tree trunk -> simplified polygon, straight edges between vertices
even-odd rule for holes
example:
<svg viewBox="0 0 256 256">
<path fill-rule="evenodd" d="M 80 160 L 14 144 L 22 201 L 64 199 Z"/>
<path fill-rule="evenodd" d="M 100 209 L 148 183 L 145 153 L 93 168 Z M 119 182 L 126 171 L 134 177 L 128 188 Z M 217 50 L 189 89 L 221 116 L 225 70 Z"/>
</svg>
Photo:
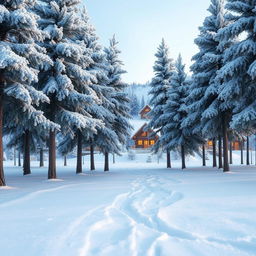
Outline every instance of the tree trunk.
<svg viewBox="0 0 256 256">
<path fill-rule="evenodd" d="M 214 137 L 213 142 L 213 167 L 217 167 L 217 163 L 216 152 L 216 140 Z"/>
<path fill-rule="evenodd" d="M 44 153 L 43 149 L 40 149 L 40 167 L 43 167 L 44 165 Z"/>
<path fill-rule="evenodd" d="M 21 166 L 21 153 L 19 149 L 18 156 L 18 166 Z"/>
<path fill-rule="evenodd" d="M 65 154 L 64 159 L 64 166 L 67 166 L 67 156 Z"/>
<path fill-rule="evenodd" d="M 171 158 L 170 151 L 167 151 L 167 168 L 171 168 Z"/>
<path fill-rule="evenodd" d="M 185 157 L 185 149 L 183 145 L 181 146 L 181 150 L 182 164 L 182 169 L 185 169 L 186 168 Z"/>
<path fill-rule="evenodd" d="M 247 136 L 246 151 L 246 161 L 247 165 L 250 165 L 249 152 L 249 136 Z"/>
<path fill-rule="evenodd" d="M 105 153 L 105 158 L 104 171 L 109 171 L 109 153 Z"/>
<path fill-rule="evenodd" d="M 206 156 L 205 149 L 205 145 L 204 143 L 202 147 L 203 161 L 203 166 L 206 166 Z"/>
<path fill-rule="evenodd" d="M 244 145 L 243 138 L 240 142 L 241 158 L 241 165 L 245 164 L 244 163 L 244 158 L 243 151 Z"/>
<path fill-rule="evenodd" d="M 77 134 L 77 159 L 76 174 L 82 173 L 82 136 L 81 131 L 78 131 Z"/>
<path fill-rule="evenodd" d="M 233 164 L 232 152 L 233 150 L 232 145 L 232 141 L 230 141 L 229 146 L 230 147 L 229 150 L 230 155 L 229 159 L 230 159 L 229 163 L 232 164 Z"/>
<path fill-rule="evenodd" d="M 223 168 L 222 153 L 222 140 L 220 136 L 218 140 L 218 144 L 219 158 L 219 169 Z"/>
<path fill-rule="evenodd" d="M 3 126 L 3 82 L 0 76 L 0 186 L 4 186 L 6 185 L 5 180 L 4 174 L 3 161 L 3 136 L 2 132 Z"/>
<path fill-rule="evenodd" d="M 90 167 L 91 171 L 95 170 L 95 166 L 94 155 L 94 147 L 92 143 L 90 146 Z"/>
<path fill-rule="evenodd" d="M 223 170 L 224 172 L 228 172 L 230 171 L 228 159 L 228 139 L 227 126 L 227 122 L 226 117 L 223 113 L 222 121 L 223 137 L 223 163 L 224 161 Z"/>
<path fill-rule="evenodd" d="M 115 154 L 113 154 L 113 164 L 115 164 Z"/>
<path fill-rule="evenodd" d="M 55 131 L 50 131 L 49 140 L 49 160 L 48 175 L 48 179 L 55 179 L 57 178 L 56 171 L 56 137 Z"/>
<path fill-rule="evenodd" d="M 16 159 L 16 148 L 14 146 L 14 166 L 18 165 L 17 164 Z"/>
<path fill-rule="evenodd" d="M 25 131 L 24 142 L 24 158 L 23 171 L 23 175 L 27 175 L 31 174 L 30 163 L 30 131 L 28 130 Z"/>
</svg>

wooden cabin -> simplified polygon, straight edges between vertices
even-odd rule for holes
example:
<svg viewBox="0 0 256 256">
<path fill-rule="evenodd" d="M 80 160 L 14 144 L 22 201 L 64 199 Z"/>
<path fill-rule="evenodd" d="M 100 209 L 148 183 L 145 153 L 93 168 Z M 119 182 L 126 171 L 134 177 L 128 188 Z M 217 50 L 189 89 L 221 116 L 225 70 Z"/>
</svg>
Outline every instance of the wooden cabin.
<svg viewBox="0 0 256 256">
<path fill-rule="evenodd" d="M 134 140 L 134 144 L 133 148 L 140 149 L 146 149 L 152 147 L 156 142 L 159 138 L 159 136 L 155 134 L 153 130 L 144 131 L 145 128 L 147 124 L 146 122 L 135 134 L 132 138 L 133 142 Z"/>
<path fill-rule="evenodd" d="M 235 150 L 239 150 L 241 149 L 240 144 L 240 142 L 236 140 L 237 141 L 233 141 L 232 144 L 232 149 Z M 213 142 L 214 141 L 211 140 L 207 141 L 206 148 L 206 149 L 211 150 L 213 146 Z M 216 142 L 216 144 L 218 143 L 218 139 Z M 217 145 L 215 146 L 217 147 Z"/>
<path fill-rule="evenodd" d="M 148 114 L 151 110 L 151 107 L 148 105 L 147 105 L 140 111 L 139 115 L 140 113 L 141 119 L 150 119 L 148 115 Z"/>
</svg>

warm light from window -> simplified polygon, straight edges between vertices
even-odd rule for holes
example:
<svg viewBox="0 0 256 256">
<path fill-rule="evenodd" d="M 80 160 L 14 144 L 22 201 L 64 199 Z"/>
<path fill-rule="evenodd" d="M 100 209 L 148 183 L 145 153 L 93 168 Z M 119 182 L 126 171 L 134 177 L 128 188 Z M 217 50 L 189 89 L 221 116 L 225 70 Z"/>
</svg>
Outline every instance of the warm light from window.
<svg viewBox="0 0 256 256">
<path fill-rule="evenodd" d="M 141 140 L 139 140 L 138 143 L 139 146 L 142 146 L 143 145 L 143 141 Z"/>
</svg>

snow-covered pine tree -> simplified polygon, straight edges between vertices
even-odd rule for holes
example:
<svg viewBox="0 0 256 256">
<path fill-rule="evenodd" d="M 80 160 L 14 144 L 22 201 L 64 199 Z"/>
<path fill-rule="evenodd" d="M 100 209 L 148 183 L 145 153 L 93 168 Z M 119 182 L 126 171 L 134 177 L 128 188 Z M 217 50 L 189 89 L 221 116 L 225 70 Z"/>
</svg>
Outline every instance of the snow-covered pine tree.
<svg viewBox="0 0 256 256">
<path fill-rule="evenodd" d="M 112 124 L 112 129 L 116 134 L 118 139 L 116 143 L 121 145 L 125 145 L 127 141 L 127 137 L 130 136 L 130 131 L 131 133 L 132 127 L 128 120 L 130 117 L 129 99 L 127 94 L 126 89 L 129 85 L 122 81 L 122 74 L 127 73 L 122 68 L 123 63 L 119 58 L 119 54 L 122 52 L 117 48 L 118 43 L 115 38 L 115 35 L 110 41 L 109 47 L 104 49 L 106 59 L 107 67 L 107 72 L 108 82 L 107 87 L 108 87 L 114 90 L 111 94 L 110 99 L 114 107 L 111 112 L 114 114 L 114 121 Z M 105 152 L 106 161 L 108 162 L 107 156 L 109 152 Z"/>
<path fill-rule="evenodd" d="M 183 126 L 190 126 L 194 134 L 202 134 L 205 138 L 215 140 L 220 136 L 225 138 L 225 142 L 226 144 L 227 132 L 223 133 L 223 114 L 219 107 L 218 93 L 219 94 L 218 88 L 219 84 L 215 80 L 218 70 L 222 67 L 223 57 L 223 52 L 229 43 L 229 41 L 220 40 L 217 36 L 218 31 L 226 25 L 226 22 L 224 18 L 224 0 L 211 0 L 211 4 L 208 10 L 211 15 L 205 18 L 203 26 L 199 28 L 200 34 L 195 42 L 199 49 L 199 51 L 193 58 L 194 63 L 191 67 L 191 71 L 193 72 L 192 83 L 189 95 L 187 99 L 188 103 L 188 111 L 189 115 L 183 120 Z M 225 157 L 225 162 L 227 159 L 227 151 L 224 155 Z M 225 170 L 228 170 L 228 166 L 225 164 Z M 214 159 L 214 166 L 215 168 L 216 159 Z"/>
<path fill-rule="evenodd" d="M 168 98 L 167 93 L 170 86 L 170 81 L 174 68 L 173 60 L 169 56 L 169 49 L 163 38 L 161 43 L 156 54 L 155 55 L 157 59 L 153 67 L 155 75 L 151 83 L 151 89 L 149 93 L 151 95 L 151 99 L 149 103 L 152 107 L 150 114 L 151 119 L 147 127 L 156 130 L 156 132 L 162 132 L 163 126 L 165 125 L 162 120 L 162 116 L 164 113 L 164 107 L 166 103 Z M 167 168 L 170 168 L 171 166 L 170 152 L 167 150 Z M 161 147 L 160 143 L 157 143 L 154 147 L 154 151 L 159 151 Z"/>
<path fill-rule="evenodd" d="M 255 132 L 256 118 L 256 103 L 255 99 L 256 87 L 256 52 L 255 23 L 255 10 L 256 0 L 242 0 L 235 1 L 227 0 L 226 9 L 231 12 L 225 17 L 229 21 L 229 25 L 219 31 L 218 35 L 221 40 L 233 40 L 236 42 L 225 50 L 224 59 L 224 65 L 219 72 L 217 79 L 222 84 L 219 88 L 219 98 L 221 102 L 220 108 L 227 113 L 226 118 L 228 123 L 231 119 L 230 127 L 245 135 L 249 135 Z"/>
<path fill-rule="evenodd" d="M 143 95 L 141 99 L 140 109 L 143 109 L 144 108 L 146 104 L 145 102 L 145 98 Z"/>
<path fill-rule="evenodd" d="M 130 97 L 130 114 L 135 117 L 137 117 L 140 110 L 140 106 L 139 101 L 137 95 L 133 94 Z"/>
<path fill-rule="evenodd" d="M 54 65 L 50 72 L 45 73 L 41 75 L 40 83 L 44 91 L 49 97 L 51 101 L 50 107 L 47 107 L 46 113 L 50 119 L 60 125 L 64 136 L 68 135 L 74 138 L 76 137 L 78 142 L 78 159 L 77 172 L 81 172 L 82 158 L 81 153 L 83 135 L 88 137 L 96 132 L 96 126 L 100 125 L 99 121 L 94 119 L 86 110 L 85 106 L 94 104 L 97 100 L 97 96 L 89 86 L 95 78 L 86 68 L 92 63 L 90 52 L 81 37 L 81 33 L 84 33 L 82 20 L 78 14 L 78 5 L 80 1 L 76 0 L 58 0 L 54 1 L 46 0 L 42 0 L 35 8 L 37 12 L 41 17 L 40 26 L 46 34 L 46 38 L 43 44 L 47 50 L 48 55 L 52 58 Z M 48 178 L 52 179 L 56 178 L 56 131 L 51 130 L 49 137 L 49 161 Z"/>
<path fill-rule="evenodd" d="M 168 90 L 168 99 L 166 104 L 164 107 L 164 113 L 161 117 L 161 120 L 164 125 L 162 131 L 162 135 L 159 140 L 159 142 L 165 150 L 172 150 L 181 152 L 182 162 L 182 169 L 186 168 L 185 159 L 185 155 L 192 154 L 196 151 L 198 151 L 199 147 L 203 141 L 201 137 L 195 134 L 191 133 L 190 125 L 189 127 L 182 126 L 183 119 L 187 117 L 187 112 L 186 99 L 188 95 L 188 83 L 186 80 L 185 65 L 183 65 L 181 56 L 180 54 L 175 64 L 176 71 L 172 74 L 170 86 Z"/>
<path fill-rule="evenodd" d="M 114 91 L 113 88 L 108 87 L 107 66 L 105 56 L 100 45 L 94 28 L 90 23 L 88 15 L 86 10 L 84 6 L 81 13 L 81 17 L 84 23 L 83 27 L 85 32 L 84 32 L 82 40 L 84 41 L 88 49 L 90 49 L 92 54 L 91 57 L 93 61 L 86 69 L 87 71 L 92 73 L 96 77 L 96 81 L 95 81 L 89 85 L 93 89 L 100 100 L 100 104 L 94 104 L 86 106 L 86 110 L 93 117 L 99 120 L 103 120 L 104 125 L 98 126 L 96 127 L 97 133 L 92 135 L 89 139 L 84 137 L 84 145 L 90 147 L 90 169 L 95 171 L 94 152 L 95 147 L 99 148 L 104 153 L 107 149 L 112 153 L 118 153 L 120 149 L 116 142 L 118 139 L 116 133 L 113 131 L 112 124 L 114 121 L 115 117 L 113 113 L 113 109 L 115 105 L 111 102 L 111 96 Z M 75 140 L 69 136 L 65 136 L 62 140 L 59 147 L 62 154 L 66 154 L 72 150 L 75 146 Z"/>
<path fill-rule="evenodd" d="M 21 131 L 28 134 L 31 128 L 36 126 L 38 130 L 43 129 L 57 128 L 43 116 L 43 112 L 36 110 L 35 106 L 42 102 L 49 102 L 49 100 L 42 92 L 38 91 L 33 87 L 33 83 L 36 83 L 38 79 L 38 70 L 48 70 L 52 64 L 51 59 L 44 54 L 45 50 L 37 45 L 34 41 L 42 41 L 43 37 L 42 32 L 38 29 L 37 22 L 37 16 L 30 11 L 35 2 L 26 0 L 14 1 L 0 1 L 0 91 L 0 186 L 5 185 L 3 169 L 3 156 L 2 133 L 2 127 L 14 129 L 16 134 Z M 29 164 L 29 159 L 27 159 L 26 164 Z M 6 123 L 3 124 L 3 116 Z M 29 172 L 29 165 L 27 169 Z"/>
</svg>

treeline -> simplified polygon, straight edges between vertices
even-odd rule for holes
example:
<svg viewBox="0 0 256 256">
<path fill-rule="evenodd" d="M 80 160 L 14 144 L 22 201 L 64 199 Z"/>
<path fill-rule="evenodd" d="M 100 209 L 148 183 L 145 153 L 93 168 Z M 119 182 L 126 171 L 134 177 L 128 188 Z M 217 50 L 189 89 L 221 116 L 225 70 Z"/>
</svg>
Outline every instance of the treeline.
<svg viewBox="0 0 256 256">
<path fill-rule="evenodd" d="M 12 0 L 8 1 L 0 1 L 0 187 L 5 185 L 3 162 L 3 136 L 8 137 L 8 147 L 14 147 L 24 154 L 24 175 L 30 174 L 30 152 L 49 147 L 49 157 L 48 178 L 53 179 L 57 178 L 56 167 L 56 147 L 64 156 L 77 147 L 77 162 L 76 173 L 82 173 L 82 147 L 90 147 L 91 157 L 91 169 L 95 169 L 93 155 L 95 147 L 105 154 L 105 171 L 109 170 L 108 161 L 109 152 L 119 154 L 121 145 L 125 144 L 131 127 L 128 121 L 129 115 L 129 99 L 125 91 L 127 86 L 120 78 L 124 72 L 119 56 L 120 52 L 115 37 L 111 38 L 109 47 L 102 49 L 94 29 L 90 23 L 86 10 L 82 8 L 78 0 L 39 0 L 35 1 L 23 0 L 17 1 Z"/>
<path fill-rule="evenodd" d="M 152 121 L 147 126 L 154 129 L 162 135 L 154 148 L 155 151 L 163 150 L 167 151 L 167 167 L 171 167 L 170 151 L 180 151 L 182 158 L 182 168 L 186 168 L 185 156 L 201 151 L 205 162 L 205 150 L 204 146 L 207 140 L 211 140 L 213 144 L 213 166 L 217 166 L 216 159 L 217 150 L 216 145 L 218 140 L 219 165 L 225 172 L 229 171 L 228 149 L 234 139 L 241 140 L 241 147 L 246 136 L 248 145 L 249 135 L 255 133 L 256 115 L 256 68 L 255 1 L 212 0 L 208 10 L 210 14 L 199 29 L 199 36 L 194 40 L 199 49 L 198 53 L 193 58 L 193 63 L 191 67 L 192 77 L 187 79 L 180 55 L 175 64 L 169 56 L 168 48 L 163 39 L 155 55 L 157 59 L 154 66 L 155 76 L 151 83 L 151 104 L 153 108 L 151 112 Z"/>
</svg>

